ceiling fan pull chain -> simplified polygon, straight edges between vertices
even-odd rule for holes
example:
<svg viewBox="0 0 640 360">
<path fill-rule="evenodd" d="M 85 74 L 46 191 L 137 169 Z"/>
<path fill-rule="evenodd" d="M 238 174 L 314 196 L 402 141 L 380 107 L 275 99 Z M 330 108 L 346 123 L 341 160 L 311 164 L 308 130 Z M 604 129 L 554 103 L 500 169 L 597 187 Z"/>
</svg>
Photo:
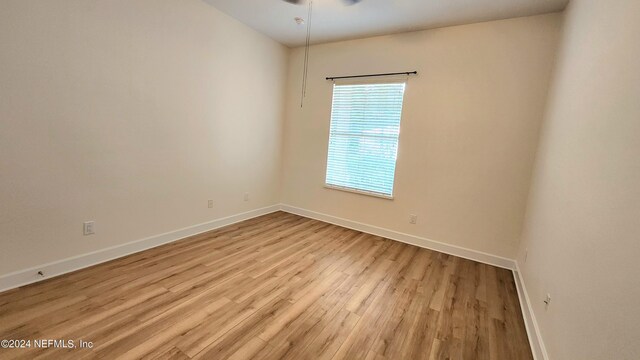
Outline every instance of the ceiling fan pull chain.
<svg viewBox="0 0 640 360">
<path fill-rule="evenodd" d="M 311 25 L 312 11 L 313 0 L 309 1 L 309 6 L 307 22 L 307 30 L 305 48 L 305 54 L 303 72 L 303 78 L 301 98 L 301 108 L 303 107 L 304 99 L 306 96 L 306 91 L 308 72 L 309 54 L 311 29 Z"/>
</svg>

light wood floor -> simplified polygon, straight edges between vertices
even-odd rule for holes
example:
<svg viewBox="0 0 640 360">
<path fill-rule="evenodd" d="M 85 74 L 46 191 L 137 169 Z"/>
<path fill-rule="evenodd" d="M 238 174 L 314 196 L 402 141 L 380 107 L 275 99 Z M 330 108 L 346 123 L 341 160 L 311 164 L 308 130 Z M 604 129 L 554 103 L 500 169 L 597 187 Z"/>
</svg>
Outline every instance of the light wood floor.
<svg viewBox="0 0 640 360">
<path fill-rule="evenodd" d="M 278 212 L 18 289 L 0 293 L 0 339 L 56 339 L 93 341 L 93 349 L 0 349 L 0 358 L 75 358 L 283 359 L 532 359 L 512 275 L 509 271 L 289 214 Z"/>
</svg>

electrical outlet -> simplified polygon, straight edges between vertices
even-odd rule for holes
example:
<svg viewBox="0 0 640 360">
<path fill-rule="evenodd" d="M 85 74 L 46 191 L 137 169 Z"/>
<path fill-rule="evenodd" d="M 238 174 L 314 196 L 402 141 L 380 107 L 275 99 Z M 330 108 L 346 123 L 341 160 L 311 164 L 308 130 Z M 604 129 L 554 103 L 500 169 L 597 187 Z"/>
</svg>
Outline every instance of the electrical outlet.
<svg viewBox="0 0 640 360">
<path fill-rule="evenodd" d="M 95 221 L 88 221 L 83 223 L 83 235 L 88 235 L 95 234 Z"/>
<path fill-rule="evenodd" d="M 409 219 L 409 223 L 412 224 L 416 224 L 417 222 L 417 215 L 411 214 L 410 213 Z"/>
<path fill-rule="evenodd" d="M 213 208 L 214 204 L 213 200 L 208 200 L 208 208 Z"/>
<path fill-rule="evenodd" d="M 244 194 L 244 201 L 249 201 L 249 194 L 248 192 Z"/>
</svg>

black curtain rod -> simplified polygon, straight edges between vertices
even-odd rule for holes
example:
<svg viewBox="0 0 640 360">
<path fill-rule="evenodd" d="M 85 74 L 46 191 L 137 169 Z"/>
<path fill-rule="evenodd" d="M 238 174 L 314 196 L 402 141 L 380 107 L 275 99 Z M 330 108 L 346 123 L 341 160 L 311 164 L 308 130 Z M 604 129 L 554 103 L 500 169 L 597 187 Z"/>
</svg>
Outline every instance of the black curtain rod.
<svg viewBox="0 0 640 360">
<path fill-rule="evenodd" d="M 411 72 L 407 72 L 385 73 L 374 74 L 360 75 L 344 76 L 334 77 L 326 77 L 326 80 L 330 80 L 343 79 L 352 78 L 373 77 L 387 76 L 400 75 L 417 75 L 417 71 L 412 71 Z"/>
</svg>

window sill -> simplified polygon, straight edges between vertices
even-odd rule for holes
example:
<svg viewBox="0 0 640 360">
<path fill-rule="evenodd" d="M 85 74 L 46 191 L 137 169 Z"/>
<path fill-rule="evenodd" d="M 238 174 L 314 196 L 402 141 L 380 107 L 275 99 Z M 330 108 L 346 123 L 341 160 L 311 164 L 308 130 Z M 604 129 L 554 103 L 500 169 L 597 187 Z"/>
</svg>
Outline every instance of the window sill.
<svg viewBox="0 0 640 360">
<path fill-rule="evenodd" d="M 393 200 L 394 198 L 393 196 L 372 192 L 354 189 L 352 188 L 343 187 L 326 184 L 325 183 L 324 188 L 334 190 L 342 191 L 356 194 L 369 196 L 388 200 Z"/>
</svg>

